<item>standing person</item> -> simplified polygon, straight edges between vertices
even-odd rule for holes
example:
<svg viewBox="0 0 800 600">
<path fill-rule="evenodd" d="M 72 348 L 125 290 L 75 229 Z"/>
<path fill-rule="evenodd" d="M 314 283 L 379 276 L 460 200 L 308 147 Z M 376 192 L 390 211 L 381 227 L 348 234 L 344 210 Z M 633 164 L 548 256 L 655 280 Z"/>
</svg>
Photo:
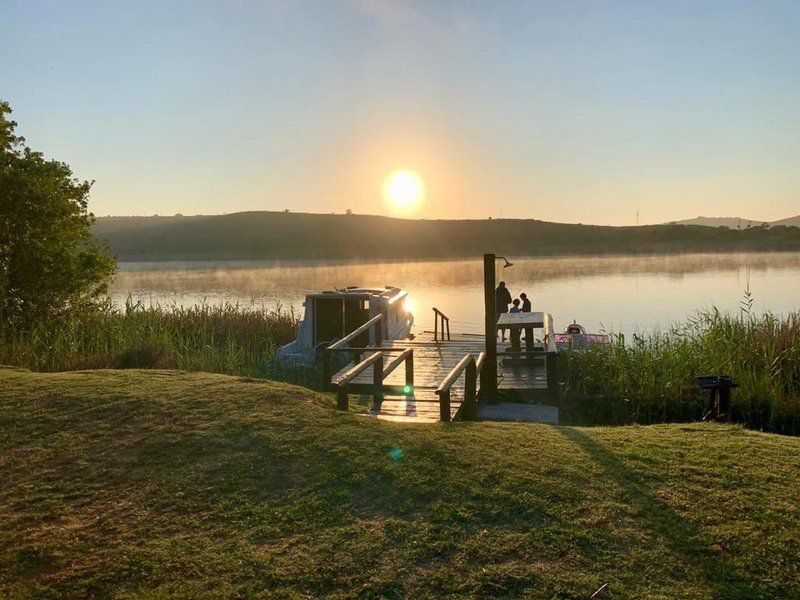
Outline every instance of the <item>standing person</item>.
<svg viewBox="0 0 800 600">
<path fill-rule="evenodd" d="M 522 305 L 521 312 L 526 313 L 530 313 L 532 309 L 532 304 L 526 293 L 523 293 L 519 295 L 522 300 Z M 526 327 L 524 330 L 525 334 L 526 348 L 529 352 L 533 350 L 533 329 Z"/>
<path fill-rule="evenodd" d="M 512 300 L 510 293 L 507 288 L 505 282 L 501 281 L 495 291 L 495 295 L 497 319 L 498 319 L 502 313 L 508 313 L 509 311 L 508 305 L 511 304 Z M 505 330 L 501 330 L 501 341 L 505 342 Z"/>
<path fill-rule="evenodd" d="M 512 351 L 518 352 L 520 349 L 520 340 L 521 332 L 519 328 L 516 327 L 511 330 L 510 334 L 510 338 Z M 513 305 L 509 312 L 512 313 L 521 313 L 520 306 L 520 299 L 513 299 Z"/>
<path fill-rule="evenodd" d="M 521 312 L 531 312 L 532 308 L 532 305 L 526 293 L 523 293 L 519 295 L 522 300 Z"/>
</svg>

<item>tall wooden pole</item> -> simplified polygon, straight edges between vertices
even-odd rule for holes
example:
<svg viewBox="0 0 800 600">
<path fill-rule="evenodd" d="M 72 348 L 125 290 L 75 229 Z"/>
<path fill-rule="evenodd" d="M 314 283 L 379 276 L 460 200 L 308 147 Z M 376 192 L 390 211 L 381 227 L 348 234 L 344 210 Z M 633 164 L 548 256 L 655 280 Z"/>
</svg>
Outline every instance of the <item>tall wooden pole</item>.
<svg viewBox="0 0 800 600">
<path fill-rule="evenodd" d="M 484 254 L 484 289 L 485 311 L 485 350 L 486 360 L 483 368 L 486 373 L 486 397 L 489 402 L 496 402 L 497 398 L 497 345 L 495 286 L 496 288 L 495 267 L 495 254 Z"/>
</svg>

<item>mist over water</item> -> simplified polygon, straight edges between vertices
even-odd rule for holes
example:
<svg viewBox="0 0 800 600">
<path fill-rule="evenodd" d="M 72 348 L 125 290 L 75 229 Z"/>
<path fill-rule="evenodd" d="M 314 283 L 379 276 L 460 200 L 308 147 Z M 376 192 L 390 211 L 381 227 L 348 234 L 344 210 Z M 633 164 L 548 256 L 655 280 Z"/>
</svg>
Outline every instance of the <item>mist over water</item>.
<svg viewBox="0 0 800 600">
<path fill-rule="evenodd" d="M 533 301 L 534 309 L 552 313 L 559 331 L 575 319 L 592 332 L 607 331 L 627 334 L 663 330 L 674 322 L 683 321 L 696 310 L 713 306 L 732 312 L 736 312 L 748 286 L 754 297 L 753 311 L 781 314 L 800 309 L 800 253 L 747 253 L 739 254 L 700 254 L 639 257 L 515 258 L 513 268 L 497 269 L 498 281 L 505 280 L 514 297 L 525 291 Z M 191 305 L 202 302 L 217 303 L 225 301 L 294 309 L 301 314 L 305 294 L 349 286 L 399 286 L 409 291 L 418 331 L 433 329 L 433 306 L 449 315 L 453 332 L 482 333 L 483 312 L 482 263 L 481 259 L 428 262 L 279 262 L 122 263 L 112 290 L 113 299 L 122 305 L 128 296 L 146 303 Z"/>
</svg>

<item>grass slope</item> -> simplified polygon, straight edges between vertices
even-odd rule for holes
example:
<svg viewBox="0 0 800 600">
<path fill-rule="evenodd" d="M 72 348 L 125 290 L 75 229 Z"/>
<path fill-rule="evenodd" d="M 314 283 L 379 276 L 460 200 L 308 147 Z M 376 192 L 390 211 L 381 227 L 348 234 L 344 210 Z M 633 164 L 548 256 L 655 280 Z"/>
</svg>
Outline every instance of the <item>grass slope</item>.
<svg viewBox="0 0 800 600">
<path fill-rule="evenodd" d="M 47 374 L 0 368 L 0 597 L 111 597 L 122 598 L 209 597 L 478 597 L 585 598 L 608 582 L 596 598 L 797 598 L 800 587 L 800 440 L 716 425 L 628 427 L 583 429 L 511 424 L 470 423 L 432 426 L 401 426 L 332 411 L 330 398 L 297 387 L 227 376 L 169 371 L 102 371 Z"/>
</svg>

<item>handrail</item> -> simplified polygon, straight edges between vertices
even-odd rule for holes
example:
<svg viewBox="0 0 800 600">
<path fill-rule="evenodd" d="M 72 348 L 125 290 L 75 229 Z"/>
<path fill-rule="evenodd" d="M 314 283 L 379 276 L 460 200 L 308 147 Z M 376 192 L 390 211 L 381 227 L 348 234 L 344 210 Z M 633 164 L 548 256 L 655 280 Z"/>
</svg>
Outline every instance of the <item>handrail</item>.
<svg viewBox="0 0 800 600">
<path fill-rule="evenodd" d="M 552 315 L 546 312 L 544 321 L 545 329 L 545 361 L 547 381 L 547 397 L 549 403 L 558 406 L 559 402 L 558 365 L 558 350 L 556 342 Z"/>
<path fill-rule="evenodd" d="M 333 352 L 357 352 L 380 351 L 386 354 L 405 351 L 408 348 L 389 346 L 375 346 L 372 345 L 368 346 L 353 346 L 334 348 L 325 348 Z"/>
<path fill-rule="evenodd" d="M 486 356 L 485 352 L 481 352 L 476 360 L 476 373 L 481 374 L 486 361 Z"/>
<path fill-rule="evenodd" d="M 347 335 L 326 348 L 329 350 L 335 350 L 339 349 L 350 341 L 367 331 L 372 326 L 377 326 L 382 319 L 383 315 L 381 314 L 377 314 Z M 375 337 L 376 342 L 380 341 L 377 334 Z"/>
<path fill-rule="evenodd" d="M 433 309 L 435 316 L 434 339 L 435 341 L 439 341 L 438 337 L 439 329 L 439 323 L 441 320 L 441 326 L 442 340 L 443 342 L 446 336 L 447 341 L 450 341 L 450 335 L 449 318 L 441 311 L 434 306 Z M 446 335 L 445 332 L 445 326 L 446 328 Z"/>
<path fill-rule="evenodd" d="M 333 366 L 333 355 L 335 351 L 347 350 L 353 352 L 353 358 L 354 362 L 359 360 L 361 354 L 364 350 L 357 348 L 347 348 L 346 345 L 351 341 L 357 337 L 368 331 L 370 327 L 374 327 L 374 338 L 375 344 L 379 346 L 382 341 L 382 328 L 381 323 L 383 316 L 382 314 L 377 314 L 339 340 L 334 342 L 326 347 L 322 353 L 322 385 L 323 389 L 329 389 Z"/>
<path fill-rule="evenodd" d="M 349 410 L 348 384 L 369 367 L 373 366 L 373 378 L 371 392 L 373 396 L 375 405 L 379 406 L 383 399 L 384 388 L 383 383 L 384 379 L 394 371 L 400 364 L 405 363 L 405 381 L 404 392 L 407 396 L 412 393 L 414 380 L 414 365 L 413 348 L 406 348 L 384 368 L 384 350 L 375 347 L 375 351 L 334 379 L 330 383 L 337 391 L 337 409 L 342 410 Z"/>
<path fill-rule="evenodd" d="M 474 358 L 472 354 L 468 352 L 450 372 L 445 379 L 436 390 L 436 394 L 440 395 L 446 392 L 449 392 L 452 386 L 460 376 L 470 362 L 474 362 Z"/>
<path fill-rule="evenodd" d="M 461 373 L 466 371 L 464 387 L 464 400 L 459 411 L 457 411 L 456 418 L 464 412 L 471 412 L 477 398 L 477 362 L 472 354 L 468 352 L 450 372 L 442 383 L 437 387 L 436 393 L 439 397 L 440 411 L 440 420 L 444 422 L 451 422 L 450 408 L 451 390 L 453 385 L 461 375 Z"/>
<path fill-rule="evenodd" d="M 545 312 L 544 319 L 544 336 L 545 352 L 557 352 L 557 346 L 555 340 L 555 336 L 553 318 L 551 314 Z"/>
<path fill-rule="evenodd" d="M 375 387 L 373 393 L 376 403 L 381 403 L 383 395 L 382 385 L 383 363 L 383 354 L 380 352 L 374 352 L 363 360 L 349 369 L 343 374 L 331 383 L 337 388 L 337 409 L 342 410 L 348 410 L 349 406 L 349 402 L 347 386 L 349 382 L 370 366 L 373 366 L 373 384 Z"/>
<path fill-rule="evenodd" d="M 413 348 L 407 348 L 402 351 L 402 353 L 396 357 L 385 366 L 382 375 L 384 380 L 389 375 L 402 363 L 407 362 L 406 369 L 406 383 L 409 384 L 409 363 L 411 366 L 411 378 L 413 382 Z"/>
<path fill-rule="evenodd" d="M 369 355 L 363 360 L 349 369 L 345 372 L 332 380 L 332 384 L 338 387 L 346 385 L 367 368 L 380 359 L 382 356 L 382 352 L 375 352 Z"/>
</svg>

